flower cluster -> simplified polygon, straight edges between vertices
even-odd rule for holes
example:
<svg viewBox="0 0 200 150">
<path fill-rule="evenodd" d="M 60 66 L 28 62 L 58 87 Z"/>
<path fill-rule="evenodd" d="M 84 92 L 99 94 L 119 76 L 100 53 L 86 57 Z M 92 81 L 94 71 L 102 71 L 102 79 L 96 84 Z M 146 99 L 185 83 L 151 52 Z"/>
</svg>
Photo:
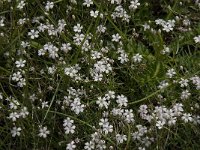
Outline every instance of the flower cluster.
<svg viewBox="0 0 200 150">
<path fill-rule="evenodd" d="M 60 149 L 72 150 L 79 149 L 92 150 L 115 149 L 136 149 L 140 150 L 151 149 L 172 149 L 177 147 L 177 141 L 185 141 L 178 145 L 179 149 L 191 146 L 198 149 L 198 131 L 200 123 L 199 102 L 200 79 L 199 74 L 199 58 L 200 38 L 199 25 L 200 1 L 160 1 L 124 0 L 59 0 L 55 1 L 1 0 L 0 5 L 0 114 L 1 137 L 7 137 L 0 141 L 2 149 L 6 149 L 8 145 L 10 149 Z"/>
</svg>

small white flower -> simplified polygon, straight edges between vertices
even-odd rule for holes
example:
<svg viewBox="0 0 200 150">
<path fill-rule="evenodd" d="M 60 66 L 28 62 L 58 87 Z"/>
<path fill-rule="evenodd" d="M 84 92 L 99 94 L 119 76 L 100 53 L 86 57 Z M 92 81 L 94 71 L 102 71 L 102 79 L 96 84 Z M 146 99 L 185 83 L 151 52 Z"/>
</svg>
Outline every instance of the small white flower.
<svg viewBox="0 0 200 150">
<path fill-rule="evenodd" d="M 109 124 L 108 119 L 107 118 L 103 118 L 101 119 L 100 120 L 99 125 L 103 128 L 103 132 L 106 134 L 108 134 L 108 133 L 113 131 L 113 126 Z"/>
<path fill-rule="evenodd" d="M 17 86 L 22 87 L 26 85 L 26 79 L 24 78 L 22 78 L 18 81 Z"/>
<path fill-rule="evenodd" d="M 133 111 L 134 110 L 130 109 L 131 110 L 125 109 L 122 115 L 123 119 L 128 123 L 134 123 L 135 122 L 134 117 Z"/>
<path fill-rule="evenodd" d="M 119 55 L 118 60 L 120 60 L 120 64 L 121 62 L 122 64 L 129 61 L 128 56 L 125 52 L 121 53 L 120 52 L 120 57 Z"/>
<path fill-rule="evenodd" d="M 129 7 L 129 9 L 133 10 L 137 9 L 138 6 L 140 6 L 140 4 L 138 0 L 133 0 L 129 3 L 131 3 Z"/>
<path fill-rule="evenodd" d="M 137 54 L 133 56 L 133 60 L 136 64 L 137 62 L 140 63 L 141 62 L 143 57 L 142 58 L 142 54 L 141 56 L 138 52 Z"/>
<path fill-rule="evenodd" d="M 163 25 L 163 31 L 169 32 L 173 30 L 173 26 L 172 28 L 171 24 L 165 23 L 167 24 Z"/>
<path fill-rule="evenodd" d="M 192 115 L 189 113 L 184 113 L 182 117 L 180 118 L 186 123 L 194 121 L 193 120 Z"/>
<path fill-rule="evenodd" d="M 96 104 L 98 104 L 99 108 L 101 108 L 105 107 L 107 110 L 109 105 L 110 105 L 110 101 L 108 101 L 105 97 L 101 98 L 103 97 L 98 97 L 98 101 L 97 99 Z"/>
<path fill-rule="evenodd" d="M 42 109 L 46 107 L 50 107 L 49 106 L 47 101 L 43 101 L 45 102 L 42 102 Z"/>
<path fill-rule="evenodd" d="M 71 110 L 75 112 L 77 115 L 82 112 L 84 111 L 84 109 L 85 105 L 83 104 L 81 104 L 80 99 L 81 98 L 75 98 L 73 102 L 70 104 L 71 108 Z"/>
<path fill-rule="evenodd" d="M 38 56 L 42 56 L 45 55 L 46 51 L 45 49 L 39 49 L 38 52 Z"/>
<path fill-rule="evenodd" d="M 17 4 L 17 8 L 20 10 L 24 8 L 23 7 L 25 6 L 25 1 L 23 0 L 21 1 L 20 1 L 18 5 Z"/>
<path fill-rule="evenodd" d="M 100 33 L 105 33 L 106 29 L 106 27 L 102 25 L 98 25 L 100 26 L 97 26 L 97 31 Z"/>
<path fill-rule="evenodd" d="M 158 127 L 158 129 L 162 129 L 165 124 L 165 122 L 164 121 L 160 121 L 160 120 L 156 122 L 156 127 Z"/>
<path fill-rule="evenodd" d="M 20 127 L 16 128 L 18 127 L 13 127 L 13 129 L 11 131 L 12 137 L 13 137 L 17 136 L 15 135 L 20 136 L 21 133 L 20 133 L 22 129 Z"/>
<path fill-rule="evenodd" d="M 44 127 L 41 126 L 39 129 L 39 135 L 38 133 L 39 137 L 41 137 L 46 138 L 49 133 L 50 135 L 50 131 L 46 129 L 48 128 L 46 126 Z"/>
<path fill-rule="evenodd" d="M 2 92 L 0 92 L 0 100 L 4 99 L 3 98 Z"/>
<path fill-rule="evenodd" d="M 4 19 L 3 17 L 0 21 L 0 27 L 1 27 L 5 26 Z"/>
<path fill-rule="evenodd" d="M 13 112 L 12 114 L 11 112 L 8 118 L 12 120 L 14 123 L 17 119 L 18 118 L 20 117 L 18 113 L 17 112 Z"/>
<path fill-rule="evenodd" d="M 166 75 L 170 78 L 171 78 L 176 74 L 175 69 L 172 68 L 172 69 L 167 70 L 167 71 Z"/>
<path fill-rule="evenodd" d="M 112 41 L 117 42 L 119 42 L 121 38 L 121 37 L 118 33 L 113 35 L 112 36 Z"/>
<path fill-rule="evenodd" d="M 74 120 L 71 120 L 68 116 L 67 119 L 66 118 L 63 122 L 63 126 L 65 131 L 65 135 L 66 134 L 72 133 L 72 135 L 75 131 L 76 126 L 74 124 L 73 126 Z"/>
<path fill-rule="evenodd" d="M 23 68 L 25 66 L 26 60 L 23 60 L 21 59 L 15 62 L 17 68 L 21 68 L 19 67 Z"/>
<path fill-rule="evenodd" d="M 79 24 L 77 24 L 77 25 L 73 27 L 74 32 L 76 32 L 80 33 L 83 28 L 84 27 Z"/>
<path fill-rule="evenodd" d="M 93 1 L 91 0 L 84 0 L 83 6 L 91 7 L 89 6 L 92 5 L 93 5 Z"/>
<path fill-rule="evenodd" d="M 90 16 L 96 18 L 97 18 L 98 14 L 99 16 L 99 11 L 95 11 L 91 10 L 90 12 Z"/>
<path fill-rule="evenodd" d="M 28 114 L 29 116 L 29 113 L 27 109 L 27 107 L 23 107 L 20 112 L 19 115 L 23 118 L 25 118 Z"/>
<path fill-rule="evenodd" d="M 22 77 L 21 72 L 17 71 L 19 72 L 13 74 L 12 79 L 14 81 L 19 81 Z"/>
<path fill-rule="evenodd" d="M 72 141 L 71 142 L 67 144 L 66 150 L 74 150 L 76 147 L 75 143 L 76 142 Z"/>
<path fill-rule="evenodd" d="M 169 83 L 168 82 L 164 80 L 165 81 L 161 81 L 159 86 L 158 87 L 159 89 L 163 89 L 167 87 L 168 87 Z"/>
<path fill-rule="evenodd" d="M 127 137 L 128 136 L 124 135 L 117 134 L 116 137 L 117 143 L 124 143 L 122 142 L 127 141 Z"/>
<path fill-rule="evenodd" d="M 30 46 L 29 42 L 26 42 L 22 41 L 21 44 L 22 47 L 25 48 L 29 47 Z"/>
<path fill-rule="evenodd" d="M 162 55 L 170 53 L 170 51 L 169 47 L 165 46 L 164 47 L 164 48 L 161 52 L 161 54 L 164 54 Z"/>
<path fill-rule="evenodd" d="M 181 95 L 181 99 L 186 100 L 184 99 L 188 99 L 191 94 L 188 90 L 183 90 L 185 91 L 182 91 Z"/>
<path fill-rule="evenodd" d="M 126 108 L 127 104 L 127 101 L 128 103 L 127 97 L 126 97 L 123 95 L 118 95 L 117 98 L 116 102 L 118 103 L 119 107 L 125 106 Z"/>
<path fill-rule="evenodd" d="M 200 43 L 200 35 L 197 36 L 193 38 L 195 42 L 196 43 Z"/>
<path fill-rule="evenodd" d="M 92 141 L 85 143 L 84 149 L 89 150 L 91 150 L 95 148 L 95 143 Z"/>
<path fill-rule="evenodd" d="M 47 12 L 48 11 L 54 7 L 54 3 L 52 2 L 47 1 L 45 8 Z"/>
<path fill-rule="evenodd" d="M 36 30 L 36 32 L 34 29 L 29 32 L 28 33 L 28 34 L 32 40 L 33 39 L 38 38 L 39 37 L 38 33 L 39 35 L 39 31 Z"/>
<path fill-rule="evenodd" d="M 181 78 L 181 81 L 179 81 L 180 86 L 183 87 L 187 87 L 188 85 L 189 80 L 187 79 L 185 79 Z"/>
<path fill-rule="evenodd" d="M 61 50 L 64 51 L 66 53 L 72 49 L 71 44 L 69 43 L 64 43 L 63 45 L 62 43 Z"/>
</svg>

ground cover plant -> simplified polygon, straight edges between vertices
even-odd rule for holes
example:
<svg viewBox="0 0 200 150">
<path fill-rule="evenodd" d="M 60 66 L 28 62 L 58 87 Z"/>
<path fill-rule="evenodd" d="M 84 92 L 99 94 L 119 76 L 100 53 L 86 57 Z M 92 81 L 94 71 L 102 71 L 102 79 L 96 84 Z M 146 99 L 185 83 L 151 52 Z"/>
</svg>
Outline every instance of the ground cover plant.
<svg viewBox="0 0 200 150">
<path fill-rule="evenodd" d="M 200 97 L 199 93 L 200 87 L 200 0 L 194 0 L 59 0 L 0 0 L 0 149 L 35 149 L 40 150 L 53 149 L 80 150 L 84 149 L 89 150 L 121 150 L 138 150 L 155 149 L 162 150 L 167 149 L 200 150 Z"/>
</svg>

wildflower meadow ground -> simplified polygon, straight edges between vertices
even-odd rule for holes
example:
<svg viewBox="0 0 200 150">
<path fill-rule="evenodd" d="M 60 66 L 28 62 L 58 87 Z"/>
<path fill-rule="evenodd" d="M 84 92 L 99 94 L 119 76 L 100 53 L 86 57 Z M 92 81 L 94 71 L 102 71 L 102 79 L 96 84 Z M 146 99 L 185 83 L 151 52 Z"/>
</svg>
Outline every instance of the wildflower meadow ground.
<svg viewBox="0 0 200 150">
<path fill-rule="evenodd" d="M 200 0 L 0 0 L 0 150 L 105 150 L 200 150 L 200 145 L 200 26 Z"/>
</svg>

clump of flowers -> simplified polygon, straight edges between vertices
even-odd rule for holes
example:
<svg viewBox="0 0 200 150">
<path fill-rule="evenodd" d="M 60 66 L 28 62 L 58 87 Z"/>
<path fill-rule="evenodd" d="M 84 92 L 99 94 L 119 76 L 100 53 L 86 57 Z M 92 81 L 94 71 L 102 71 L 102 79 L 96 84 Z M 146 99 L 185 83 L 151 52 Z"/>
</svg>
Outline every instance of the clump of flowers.
<svg viewBox="0 0 200 150">
<path fill-rule="evenodd" d="M 199 112 L 199 92 L 200 88 L 199 65 L 199 52 L 200 44 L 199 25 L 200 1 L 159 1 L 155 2 L 136 0 L 77 0 L 37 1 L 19 0 L 15 1 L 3 0 L 0 3 L 0 115 L 1 137 L 5 137 L 0 143 L 1 149 L 27 149 L 61 149 L 72 150 L 79 149 L 92 150 L 115 149 L 136 149 L 140 150 L 151 149 L 167 149 L 192 147 L 198 150 L 200 117 Z"/>
</svg>

